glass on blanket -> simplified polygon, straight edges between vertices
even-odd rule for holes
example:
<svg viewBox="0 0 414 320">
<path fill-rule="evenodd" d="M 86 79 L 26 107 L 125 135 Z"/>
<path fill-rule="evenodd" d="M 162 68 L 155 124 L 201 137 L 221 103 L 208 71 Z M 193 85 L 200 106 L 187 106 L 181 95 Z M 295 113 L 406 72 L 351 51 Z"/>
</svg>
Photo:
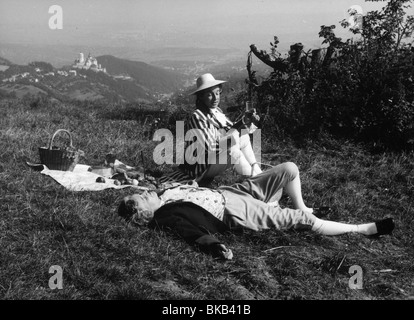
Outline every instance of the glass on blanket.
<svg viewBox="0 0 414 320">
<path fill-rule="evenodd" d="M 108 153 L 105 158 L 105 165 L 110 167 L 114 167 L 114 164 L 116 159 L 116 155 L 112 153 Z"/>
</svg>

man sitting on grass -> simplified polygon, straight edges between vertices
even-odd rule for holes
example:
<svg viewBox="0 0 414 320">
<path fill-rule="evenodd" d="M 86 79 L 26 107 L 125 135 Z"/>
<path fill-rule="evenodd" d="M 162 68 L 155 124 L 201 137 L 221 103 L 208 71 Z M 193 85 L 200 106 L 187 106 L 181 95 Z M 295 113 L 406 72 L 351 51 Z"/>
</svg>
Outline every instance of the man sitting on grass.
<svg viewBox="0 0 414 320">
<path fill-rule="evenodd" d="M 303 201 L 298 167 L 293 162 L 286 162 L 278 165 L 253 177 L 249 177 L 241 183 L 237 183 L 230 186 L 220 186 L 216 190 L 198 187 L 197 185 L 180 185 L 166 190 L 161 193 L 150 191 L 125 197 L 118 207 L 118 214 L 127 221 L 139 225 L 146 225 L 155 229 L 168 229 L 176 232 L 189 243 L 197 246 L 203 251 L 225 259 L 231 259 L 233 255 L 231 251 L 213 235 L 240 228 L 247 228 L 257 231 L 270 228 L 283 229 L 295 228 L 308 229 L 323 235 L 338 235 L 351 232 L 358 233 L 369 236 L 377 236 L 391 233 L 394 228 L 392 217 L 375 222 L 363 224 L 346 224 L 319 219 L 330 208 L 308 208 Z M 280 207 L 277 202 L 268 203 L 270 199 L 280 200 L 283 191 L 292 199 L 294 209 Z"/>
</svg>

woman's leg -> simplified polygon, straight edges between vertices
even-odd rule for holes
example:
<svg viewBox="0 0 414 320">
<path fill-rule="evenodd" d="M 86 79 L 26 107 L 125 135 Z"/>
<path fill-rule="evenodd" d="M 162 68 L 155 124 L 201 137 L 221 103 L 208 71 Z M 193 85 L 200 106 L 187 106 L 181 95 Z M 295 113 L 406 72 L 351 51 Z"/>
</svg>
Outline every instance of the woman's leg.
<svg viewBox="0 0 414 320">
<path fill-rule="evenodd" d="M 240 183 L 233 184 L 232 187 L 242 191 L 250 195 L 256 199 L 260 200 L 266 203 L 270 201 L 280 200 L 283 190 L 298 174 L 297 166 L 291 162 L 286 162 L 275 166 L 268 170 L 247 179 Z"/>
<path fill-rule="evenodd" d="M 208 165 L 207 169 L 199 179 L 200 181 L 204 180 L 208 181 L 213 179 L 217 176 L 225 172 L 229 167 L 233 166 L 237 173 L 243 176 L 250 177 L 253 171 L 250 162 L 246 158 L 241 148 L 240 143 L 240 139 L 237 130 L 234 130 L 231 134 L 224 138 L 220 142 L 220 146 L 223 151 L 218 154 L 216 152 L 212 152 L 209 154 L 208 161 L 209 165 Z M 243 138 L 243 146 L 246 147 L 246 143 Z M 252 150 L 251 145 L 249 150 Z M 248 145 L 247 148 L 248 151 Z"/>
<path fill-rule="evenodd" d="M 251 145 L 249 135 L 247 134 L 240 136 L 237 130 L 234 130 L 229 136 L 231 139 L 231 145 L 229 151 L 231 159 L 231 163 L 234 164 L 235 171 L 239 174 L 248 177 L 254 176 L 262 172 L 262 171 L 256 160 L 254 152 Z"/>
<path fill-rule="evenodd" d="M 236 172 L 240 175 L 248 177 L 252 176 L 252 167 L 243 154 L 240 150 L 231 153 L 232 159 L 234 159 L 233 164 L 234 162 L 234 168 Z"/>
<path fill-rule="evenodd" d="M 313 209 L 306 206 L 303 199 L 301 189 L 301 183 L 300 179 L 299 170 L 297 170 L 297 174 L 296 176 L 293 180 L 286 184 L 284 188 L 286 194 L 289 195 L 292 200 L 294 208 L 296 209 L 300 209 L 306 212 L 312 213 Z M 295 164 L 296 168 L 298 167 Z"/>
<path fill-rule="evenodd" d="M 251 171 L 252 171 L 251 175 L 254 176 L 261 173 L 262 171 L 259 164 L 258 163 L 252 147 L 249 134 L 245 134 L 241 135 L 239 140 L 240 142 L 240 149 L 242 153 L 247 161 L 251 166 Z"/>
<path fill-rule="evenodd" d="M 312 231 L 325 235 L 339 235 L 352 232 L 355 233 L 360 233 L 366 235 L 372 235 L 378 232 L 377 228 L 376 223 L 370 223 L 355 225 L 357 224 L 348 224 L 330 221 L 324 220 L 315 217 L 315 221 L 312 227 Z"/>
<path fill-rule="evenodd" d="M 231 228 L 236 228 L 243 227 L 257 231 L 266 229 L 275 228 L 281 230 L 293 228 L 300 230 L 310 230 L 323 235 L 333 236 L 348 233 L 358 233 L 366 235 L 373 235 L 381 231 L 377 229 L 377 223 L 355 224 L 349 224 L 330 221 L 320 219 L 311 213 L 298 209 L 282 208 L 278 206 L 275 207 L 267 204 L 260 200 L 252 198 L 247 194 L 237 188 L 221 186 L 226 199 L 225 213 L 222 220 Z M 382 234 L 388 234 L 394 227 L 392 221 L 385 221 L 391 219 L 386 219 L 381 222 L 383 231 Z"/>
<path fill-rule="evenodd" d="M 226 150 L 219 154 L 213 153 L 209 156 L 209 164 L 208 168 L 201 179 L 212 179 L 216 176 L 222 174 L 230 165 L 234 165 L 234 168 L 238 174 L 248 177 L 254 176 L 262 172 L 260 166 L 257 162 L 250 140 L 248 133 L 240 136 L 237 130 L 233 130 L 220 144 L 226 143 Z M 227 142 L 231 145 L 227 149 Z M 215 158 L 215 163 L 210 159 Z M 230 143 L 227 139 L 231 139 Z"/>
</svg>

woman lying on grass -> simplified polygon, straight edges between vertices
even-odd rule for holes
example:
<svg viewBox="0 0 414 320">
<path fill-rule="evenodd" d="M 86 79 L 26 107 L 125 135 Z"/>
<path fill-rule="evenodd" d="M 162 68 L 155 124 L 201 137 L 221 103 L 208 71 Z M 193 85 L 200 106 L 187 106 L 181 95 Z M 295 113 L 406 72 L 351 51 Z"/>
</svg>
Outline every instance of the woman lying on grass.
<svg viewBox="0 0 414 320">
<path fill-rule="evenodd" d="M 322 209 L 308 208 L 302 198 L 300 177 L 298 167 L 290 161 L 276 166 L 269 170 L 230 186 L 220 186 L 216 190 L 190 185 L 182 185 L 166 190 L 162 193 L 146 192 L 125 197 L 118 207 L 118 214 L 127 221 L 139 225 L 146 225 L 155 229 L 169 229 L 176 232 L 190 244 L 198 246 L 201 250 L 226 259 L 232 259 L 232 252 L 213 235 L 240 228 L 246 228 L 258 231 L 265 229 L 274 228 L 282 230 L 292 228 L 308 229 L 323 235 L 338 235 L 351 232 L 358 233 L 368 236 L 377 236 L 391 233 L 394 228 L 392 217 L 375 222 L 363 224 L 348 224 L 329 221 L 320 219 Z M 292 199 L 294 209 L 280 207 L 277 202 L 268 203 L 269 199 L 280 198 L 283 190 Z"/>
</svg>

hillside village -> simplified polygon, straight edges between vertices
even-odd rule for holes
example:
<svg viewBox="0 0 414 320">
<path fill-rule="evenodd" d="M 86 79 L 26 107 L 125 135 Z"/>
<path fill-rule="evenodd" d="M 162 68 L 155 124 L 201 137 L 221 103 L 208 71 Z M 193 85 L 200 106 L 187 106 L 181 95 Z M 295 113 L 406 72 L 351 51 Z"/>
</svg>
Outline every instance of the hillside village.
<svg viewBox="0 0 414 320">
<path fill-rule="evenodd" d="M 78 59 L 76 59 L 74 65 L 72 65 L 73 68 L 78 69 L 82 69 L 89 70 L 89 69 L 96 72 L 102 72 L 106 73 L 106 68 L 102 68 L 101 63 L 100 65 L 95 57 L 94 57 L 89 53 L 88 57 L 85 60 L 84 54 L 81 52 Z M 72 71 L 76 71 L 74 70 L 69 70 Z"/>
<path fill-rule="evenodd" d="M 74 61 L 74 64 L 69 67 L 65 67 L 60 70 L 51 71 L 49 70 L 44 70 L 40 67 L 36 67 L 32 70 L 14 74 L 13 74 L 0 80 L 4 83 L 13 83 L 19 80 L 24 79 L 32 83 L 38 83 L 46 77 L 50 77 L 61 76 L 67 77 L 71 76 L 74 77 L 78 76 L 86 79 L 86 75 L 79 74 L 77 70 L 90 70 L 96 72 L 101 72 L 106 73 L 106 68 L 104 68 L 98 63 L 97 59 L 89 54 L 85 60 L 83 53 L 79 53 L 79 58 Z M 10 66 L 3 66 L 2 71 L 6 71 Z M 121 80 L 123 78 L 118 76 Z M 1 79 L 1 73 L 0 76 Z"/>
<path fill-rule="evenodd" d="M 3 84 L 8 82 L 13 83 L 19 80 L 25 79 L 32 83 L 36 83 L 40 82 L 43 78 L 48 77 L 53 77 L 57 75 L 68 77 L 69 76 L 77 76 L 77 74 L 76 70 L 71 70 L 67 71 L 61 70 L 57 70 L 56 72 L 52 72 L 42 73 L 44 71 L 39 68 L 35 68 L 35 73 L 26 72 L 15 74 L 7 78 L 2 79 Z M 86 78 L 86 75 L 80 75 L 78 76 Z"/>
<path fill-rule="evenodd" d="M 58 69 L 49 63 L 40 61 L 35 61 L 25 65 L 18 65 L 4 59 L 0 58 L 0 96 L 21 98 L 27 95 L 33 95 L 44 94 L 62 101 L 66 99 L 73 100 L 91 100 L 104 99 L 108 101 L 140 101 L 145 102 L 161 100 L 176 90 L 182 80 L 178 74 L 139 62 L 124 60 L 111 56 L 102 56 L 97 59 L 89 53 L 86 57 L 83 53 L 79 53 L 73 63 Z M 111 73 L 106 70 L 109 66 Z"/>
</svg>

